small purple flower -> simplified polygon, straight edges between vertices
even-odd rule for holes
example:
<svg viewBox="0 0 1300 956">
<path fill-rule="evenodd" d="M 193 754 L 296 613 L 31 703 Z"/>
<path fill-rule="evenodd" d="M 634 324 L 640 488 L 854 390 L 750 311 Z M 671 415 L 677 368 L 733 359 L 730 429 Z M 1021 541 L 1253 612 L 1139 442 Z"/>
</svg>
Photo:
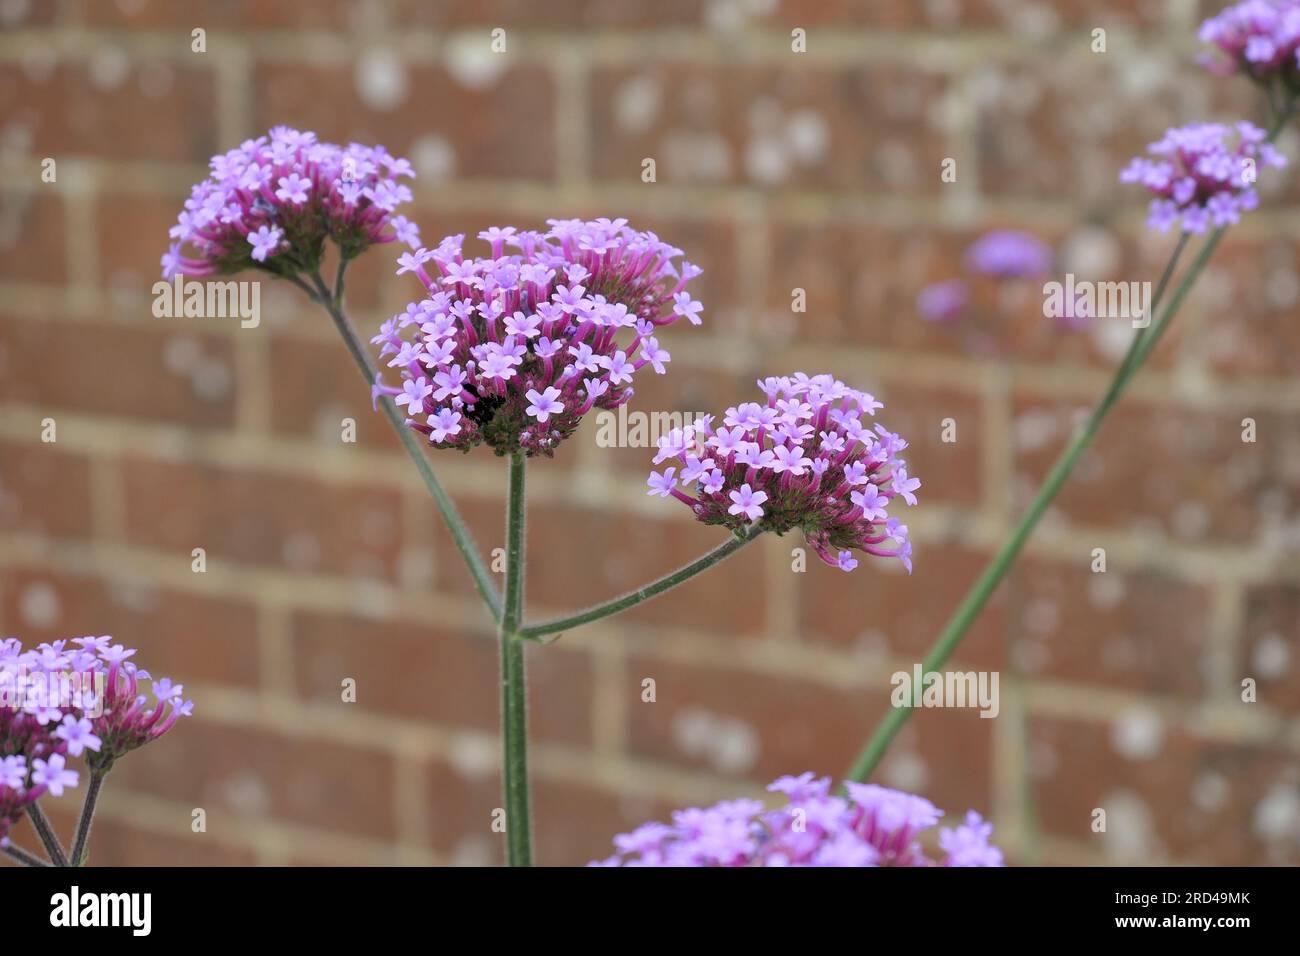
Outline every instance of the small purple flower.
<svg viewBox="0 0 1300 956">
<path fill-rule="evenodd" d="M 662 474 L 653 472 L 648 476 L 647 483 L 649 487 L 648 495 L 657 495 L 663 497 L 669 497 L 676 485 L 676 479 L 674 478 L 675 468 L 671 467 L 666 469 Z"/>
<path fill-rule="evenodd" d="M 462 415 L 458 412 L 448 408 L 443 408 L 428 418 L 430 429 L 430 441 L 437 443 L 442 443 L 460 433 Z"/>
<path fill-rule="evenodd" d="M 85 717 L 78 717 L 70 713 L 65 715 L 61 724 L 55 732 L 55 736 L 60 738 L 66 742 L 68 753 L 73 756 L 81 756 L 85 750 L 99 751 L 103 742 L 93 733 L 93 723 Z"/>
<path fill-rule="evenodd" d="M 32 761 L 33 770 L 31 775 L 33 784 L 44 789 L 54 796 L 62 796 L 65 789 L 75 787 L 80 779 L 77 772 L 66 768 L 66 761 L 63 755 L 55 753 L 50 756 L 48 760 L 38 758 Z"/>
<path fill-rule="evenodd" d="M 526 397 L 530 403 L 526 409 L 526 413 L 543 423 L 547 422 L 552 414 L 558 414 L 564 410 L 564 404 L 558 401 L 561 394 L 560 388 L 548 387 L 543 394 L 535 390 L 530 390 L 526 393 Z"/>
<path fill-rule="evenodd" d="M 285 177 L 280 177 L 278 181 L 278 188 L 274 196 L 282 201 L 294 205 L 303 205 L 307 200 L 310 181 L 300 176 L 296 171 Z"/>
<path fill-rule="evenodd" d="M 727 512 L 732 515 L 742 515 L 750 522 L 757 521 L 763 514 L 762 503 L 767 500 L 767 494 L 761 490 L 756 492 L 747 484 L 742 484 L 739 489 L 731 491 L 729 496 L 732 503 Z"/>
</svg>

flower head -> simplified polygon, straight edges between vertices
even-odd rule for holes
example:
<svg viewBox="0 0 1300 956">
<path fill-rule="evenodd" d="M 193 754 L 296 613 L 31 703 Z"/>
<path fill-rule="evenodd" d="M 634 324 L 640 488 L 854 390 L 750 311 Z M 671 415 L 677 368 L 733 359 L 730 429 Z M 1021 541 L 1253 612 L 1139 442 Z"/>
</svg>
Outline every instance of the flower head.
<svg viewBox="0 0 1300 956">
<path fill-rule="evenodd" d="M 92 771 L 105 771 L 121 756 L 160 737 L 193 708 L 193 702 L 182 699 L 183 687 L 165 679 L 153 680 L 131 660 L 136 651 L 114 643 L 111 638 L 89 636 L 43 644 L 26 650 L 16 638 L 0 640 L 0 847 L 7 844 L 9 829 L 28 805 L 47 793 L 57 797 L 78 784 L 79 774 L 69 766 L 69 758 L 83 758 Z M 139 691 L 141 680 L 151 680 L 152 699 Z"/>
<path fill-rule="evenodd" d="M 164 279 L 179 274 L 197 277 L 231 274 L 253 266 L 285 277 L 318 269 L 327 239 L 337 244 L 342 258 L 353 258 L 372 244 L 398 240 L 418 246 L 418 229 L 405 217 L 391 215 L 399 204 L 410 200 L 410 190 L 398 177 L 415 176 L 408 162 L 391 156 L 382 146 L 340 145 L 318 142 L 316 134 L 281 126 L 211 160 L 211 176 L 194 186 L 170 235 L 173 242 L 162 261 Z"/>
<path fill-rule="evenodd" d="M 900 558 L 910 572 L 911 566 L 907 529 L 887 511 L 895 497 L 914 505 L 920 480 L 910 476 L 901 454 L 908 442 L 868 420 L 882 405 L 870 395 L 850 388 L 831 375 L 798 374 L 758 382 L 767 399 L 764 403 L 749 402 L 727 409 L 720 428 L 705 418 L 663 437 L 655 461 L 684 462 L 680 480 L 684 490 L 672 487 L 672 469 L 650 478 L 651 493 L 674 497 L 690 506 L 698 520 L 740 531 L 751 524 L 780 534 L 797 527 L 826 564 L 848 571 L 858 564 L 848 552 L 856 549 L 871 555 Z M 686 491 L 698 481 L 695 497 Z"/>
<path fill-rule="evenodd" d="M 1198 33 L 1200 41 L 1215 48 L 1201 57 L 1201 62 L 1220 76 L 1241 72 L 1257 82 L 1268 82 L 1276 78 L 1291 86 L 1299 78 L 1297 57 L 1300 52 L 1300 2 L 1296 0 L 1243 0 L 1226 8 L 1202 23 Z"/>
<path fill-rule="evenodd" d="M 462 253 L 463 235 L 446 237 L 435 249 L 420 248 L 399 258 L 399 273 L 414 272 L 428 294 L 383 325 L 372 341 L 404 381 L 401 389 L 377 382 L 376 393 L 406 397 L 410 425 L 437 447 L 466 450 L 485 442 L 501 455 L 523 448 L 527 454 L 550 456 L 592 408 L 615 409 L 632 398 L 634 376 L 648 365 L 660 375 L 671 357 L 655 338 L 657 329 L 683 318 L 698 325 L 700 306 L 683 287 L 701 271 L 687 262 L 676 262 L 682 252 L 647 232 L 634 231 L 623 219 L 550 220 L 548 233 L 494 227 L 478 234 L 490 247 L 489 257 L 466 259 Z M 435 386 L 431 394 L 412 393 L 408 382 L 429 378 Z M 444 425 L 455 414 L 456 429 Z"/>
<path fill-rule="evenodd" d="M 1148 226 L 1165 232 L 1181 219 L 1181 229 L 1194 234 L 1238 222 L 1241 213 L 1255 208 L 1259 201 L 1254 186 L 1261 166 L 1283 167 L 1287 161 L 1266 139 L 1266 132 L 1245 121 L 1232 126 L 1212 123 L 1173 128 L 1147 149 L 1153 158 L 1137 157 L 1120 173 L 1120 182 L 1142 184 L 1153 196 L 1149 207 Z"/>
<path fill-rule="evenodd" d="M 796 777 L 782 777 L 770 785 L 767 790 L 786 795 L 786 806 L 769 811 L 759 800 L 728 800 L 706 809 L 693 808 L 674 812 L 671 824 L 652 822 L 615 837 L 616 855 L 591 865 L 626 866 L 1003 866 L 1002 851 L 988 843 L 993 828 L 974 812 L 968 813 L 965 826 L 940 831 L 939 844 L 944 856 L 937 861 L 926 856 L 917 838 L 936 823 L 943 813 L 919 796 L 872 785 L 848 783 L 849 799 L 830 795 L 830 780 L 806 773 Z"/>
</svg>

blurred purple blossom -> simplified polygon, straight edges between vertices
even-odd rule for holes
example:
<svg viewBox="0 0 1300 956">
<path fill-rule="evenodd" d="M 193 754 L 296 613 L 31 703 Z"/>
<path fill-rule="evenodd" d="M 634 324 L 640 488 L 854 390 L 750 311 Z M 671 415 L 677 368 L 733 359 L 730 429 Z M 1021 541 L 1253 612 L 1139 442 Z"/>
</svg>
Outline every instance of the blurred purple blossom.
<svg viewBox="0 0 1300 956">
<path fill-rule="evenodd" d="M 1282 76 L 1289 81 L 1296 80 L 1300 42 L 1300 0 L 1245 0 L 1228 7 L 1203 22 L 1198 33 L 1201 42 L 1211 45 L 1216 49 L 1201 56 L 1201 62 L 1217 75 L 1228 75 L 1241 72 L 1258 81 L 1265 81 L 1275 76 Z"/>
<path fill-rule="evenodd" d="M 960 279 L 951 279 L 930 284 L 923 288 L 917 299 L 917 308 L 924 320 L 942 324 L 954 323 L 964 317 L 969 305 L 969 289 L 966 282 Z"/>
<path fill-rule="evenodd" d="M 937 823 L 944 813 L 922 797 L 876 785 L 847 782 L 848 799 L 829 794 L 830 778 L 816 778 L 810 771 L 797 777 L 783 776 L 767 788 L 786 795 L 787 805 L 769 812 L 761 801 L 746 799 L 725 801 L 705 809 L 694 808 L 673 812 L 671 825 L 652 821 L 614 839 L 616 854 L 592 866 L 907 866 L 998 867 L 1004 865 L 1002 850 L 989 843 L 993 827 L 971 810 L 959 826 L 939 830 L 940 859 L 931 859 L 924 854 L 917 837 Z"/>
<path fill-rule="evenodd" d="M 1053 256 L 1052 248 L 1030 233 L 1012 230 L 996 230 L 984 234 L 967 249 L 965 256 L 966 265 L 973 273 L 998 278 L 1041 278 L 1051 271 Z"/>
</svg>

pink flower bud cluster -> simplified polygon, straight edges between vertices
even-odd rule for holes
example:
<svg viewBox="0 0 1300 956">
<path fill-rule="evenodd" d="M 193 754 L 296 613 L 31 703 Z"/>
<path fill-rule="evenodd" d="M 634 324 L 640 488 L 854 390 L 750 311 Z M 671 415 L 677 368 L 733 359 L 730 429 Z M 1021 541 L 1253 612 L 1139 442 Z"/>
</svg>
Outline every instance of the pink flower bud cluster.
<svg viewBox="0 0 1300 956">
<path fill-rule="evenodd" d="M 224 275 L 255 267 L 286 277 L 303 273 L 314 274 L 321 265 L 327 238 L 336 244 L 343 259 L 354 257 L 373 244 L 398 240 L 418 246 L 418 228 L 403 216 L 392 215 L 400 204 L 411 201 L 411 189 L 397 180 L 416 175 L 407 160 L 393 157 L 382 146 L 340 145 L 318 142 L 316 134 L 278 126 L 268 133 L 211 160 L 211 177 L 195 185 L 170 235 L 172 244 L 160 263 L 165 279 L 179 273 L 192 277 Z"/>
<path fill-rule="evenodd" d="M 689 506 L 699 521 L 741 531 L 752 525 L 781 534 L 798 527 L 811 547 L 828 564 L 849 572 L 859 564 L 852 551 L 898 559 L 911 572 L 911 548 L 907 527 L 887 511 L 896 497 L 913 506 L 921 481 L 911 476 L 900 454 L 909 443 L 883 427 L 864 420 L 884 406 L 871 395 L 851 388 L 832 376 L 797 374 L 758 381 L 766 401 L 744 403 L 727 409 L 720 427 L 708 415 L 661 438 L 653 463 L 673 462 L 662 471 L 649 474 L 649 495 L 671 496 Z"/>
<path fill-rule="evenodd" d="M 92 771 L 106 771 L 117 759 L 168 732 L 180 717 L 192 714 L 193 702 L 182 698 L 183 687 L 165 679 L 153 679 L 130 660 L 137 651 L 113 643 L 111 638 L 90 636 L 44 644 L 25 650 L 16 637 L 0 641 L 0 846 L 7 846 L 9 830 L 29 804 L 48 794 L 56 797 L 79 784 L 79 773 L 68 766 L 68 758 L 82 758 Z M 150 694 L 140 694 L 140 680 L 150 680 Z"/>
<path fill-rule="evenodd" d="M 428 294 L 388 321 L 372 341 L 401 377 L 401 388 L 376 383 L 376 395 L 387 394 L 408 411 L 408 424 L 437 447 L 466 451 L 483 442 L 502 455 L 522 449 L 530 456 L 550 456 L 592 408 L 614 409 L 631 399 L 633 376 L 647 366 L 662 375 L 670 356 L 655 337 L 658 329 L 684 318 L 698 326 L 701 307 L 684 288 L 701 270 L 688 262 L 675 263 L 681 252 L 651 233 L 632 230 L 624 219 L 550 220 L 548 233 L 493 227 L 478 234 L 491 248 L 489 257 L 465 259 L 462 234 L 447 237 L 433 250 L 422 248 L 400 257 L 398 274 L 414 271 Z"/>
<path fill-rule="evenodd" d="M 926 856 L 918 837 L 937 823 L 944 813 L 923 797 L 875 785 L 847 782 L 848 799 L 829 795 L 830 780 L 807 772 L 798 777 L 781 777 L 767 789 L 787 795 L 787 806 L 770 811 L 757 799 L 728 800 L 706 809 L 695 808 L 673 812 L 671 824 L 652 822 L 615 838 L 616 854 L 592 866 L 828 866 L 851 867 L 901 866 L 1002 867 L 1003 851 L 988 842 L 993 828 L 972 810 L 961 825 L 939 831 L 939 860 Z"/>
</svg>

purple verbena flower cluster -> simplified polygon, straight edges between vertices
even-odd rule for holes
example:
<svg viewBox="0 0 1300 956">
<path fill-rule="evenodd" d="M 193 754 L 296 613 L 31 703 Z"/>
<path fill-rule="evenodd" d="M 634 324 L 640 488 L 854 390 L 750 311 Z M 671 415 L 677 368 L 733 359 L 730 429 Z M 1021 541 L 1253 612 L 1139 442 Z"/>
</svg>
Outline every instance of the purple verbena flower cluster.
<svg viewBox="0 0 1300 956">
<path fill-rule="evenodd" d="M 1198 34 L 1201 41 L 1217 49 L 1200 57 L 1202 63 L 1218 75 L 1229 75 L 1241 72 L 1257 82 L 1266 82 L 1278 76 L 1293 90 L 1300 75 L 1300 0 L 1245 0 L 1226 8 L 1202 23 Z"/>
<path fill-rule="evenodd" d="M 922 797 L 876 785 L 846 782 L 849 799 L 829 795 L 830 779 L 809 773 L 779 778 L 767 790 L 787 795 L 787 806 L 768 811 L 761 801 L 749 799 L 728 800 L 706 809 L 693 808 L 674 812 L 671 824 L 652 822 L 614 838 L 617 853 L 594 866 L 907 866 L 998 867 L 1004 865 L 1002 850 L 988 842 L 993 828 L 972 810 L 958 827 L 941 829 L 938 841 L 942 857 L 937 860 L 926 857 L 917 836 L 937 823 L 944 813 Z"/>
<path fill-rule="evenodd" d="M 0 639 L 0 846 L 8 845 L 8 832 L 27 806 L 47 793 L 56 797 L 79 783 L 79 772 L 68 768 L 68 758 L 83 758 L 93 771 L 107 771 L 117 759 L 168 732 L 180 717 L 192 714 L 193 702 L 182 698 L 183 687 L 165 679 L 154 679 L 130 660 L 137 651 L 113 643 L 109 636 L 91 636 L 42 644 L 26 650 L 16 638 Z M 150 695 L 139 694 L 139 680 L 151 680 Z"/>
<path fill-rule="evenodd" d="M 402 378 L 401 389 L 376 382 L 376 393 L 389 395 L 409 413 L 408 424 L 436 446 L 466 451 L 483 442 L 502 455 L 522 449 L 529 455 L 551 456 L 592 408 L 614 409 L 631 399 L 633 375 L 648 365 L 661 375 L 671 357 L 655 336 L 656 330 L 683 318 L 698 326 L 702 307 L 684 288 L 702 270 L 688 262 L 674 263 L 682 253 L 652 233 L 632 230 L 625 219 L 548 220 L 548 233 L 494 227 L 478 234 L 490 247 L 490 257 L 467 259 L 462 254 L 463 235 L 448 236 L 433 250 L 422 248 L 400 257 L 398 273 L 415 272 L 429 294 L 386 322 L 372 342 Z"/>
<path fill-rule="evenodd" d="M 691 507 L 698 520 L 740 531 L 755 523 L 779 534 L 798 527 L 822 561 L 849 572 L 857 565 L 852 549 L 879 556 L 898 557 L 911 572 L 911 548 L 907 527 L 886 512 L 890 501 L 899 496 L 912 506 L 921 481 L 910 476 L 900 454 L 909 444 L 880 425 L 873 428 L 862 420 L 884 406 L 868 394 L 851 388 L 831 375 L 768 377 L 757 382 L 767 399 L 727 408 L 721 426 L 715 429 L 710 415 L 660 437 L 654 463 L 677 462 L 661 472 L 650 473 L 648 494 L 674 497 Z M 695 497 L 681 489 L 697 484 Z"/>
<path fill-rule="evenodd" d="M 322 260 L 326 238 L 336 243 L 343 259 L 351 259 L 372 244 L 400 240 L 415 248 L 419 242 L 418 228 L 403 216 L 392 215 L 398 206 L 411 200 L 410 188 L 398 179 L 416 175 L 407 160 L 393 157 L 382 146 L 338 145 L 318 141 L 316 134 L 282 126 L 210 160 L 211 177 L 195 185 L 169 237 L 174 241 L 160 263 L 165 279 L 179 273 L 192 277 L 224 275 L 255 267 L 283 276 L 316 272 Z"/>
<path fill-rule="evenodd" d="M 1147 150 L 1155 158 L 1137 157 L 1120 173 L 1120 182 L 1141 184 L 1154 195 L 1149 207 L 1148 226 L 1164 232 L 1180 220 L 1183 231 L 1200 234 L 1211 227 L 1218 228 L 1239 222 L 1240 214 L 1255 208 L 1259 201 L 1254 186 L 1261 166 L 1284 167 L 1287 160 L 1270 144 L 1263 130 L 1244 120 L 1231 126 L 1216 123 L 1196 124 L 1171 129 Z"/>
</svg>

